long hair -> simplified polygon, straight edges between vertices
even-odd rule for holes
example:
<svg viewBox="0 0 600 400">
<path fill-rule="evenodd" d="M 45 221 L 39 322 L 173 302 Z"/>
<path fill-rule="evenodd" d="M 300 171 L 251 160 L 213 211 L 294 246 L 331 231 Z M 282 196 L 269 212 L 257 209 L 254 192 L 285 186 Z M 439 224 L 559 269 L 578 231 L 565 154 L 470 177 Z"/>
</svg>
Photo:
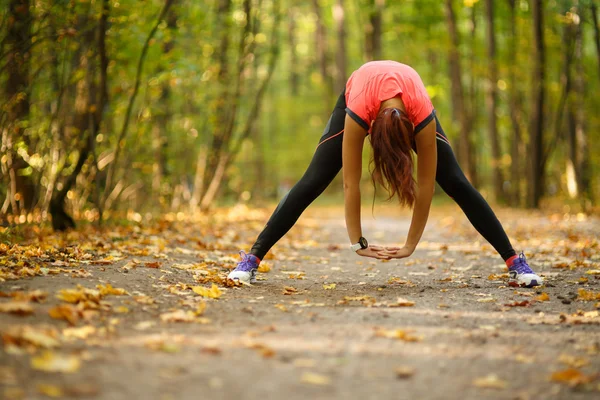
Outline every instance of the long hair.
<svg viewBox="0 0 600 400">
<path fill-rule="evenodd" d="M 374 121 L 371 131 L 370 139 L 373 150 L 373 156 L 370 163 L 373 182 L 375 186 L 379 183 L 389 194 L 388 200 L 397 195 L 400 204 L 413 207 L 416 195 L 416 183 L 412 175 L 413 169 L 412 140 L 414 129 L 412 124 L 403 111 L 396 108 L 385 108 Z"/>
</svg>

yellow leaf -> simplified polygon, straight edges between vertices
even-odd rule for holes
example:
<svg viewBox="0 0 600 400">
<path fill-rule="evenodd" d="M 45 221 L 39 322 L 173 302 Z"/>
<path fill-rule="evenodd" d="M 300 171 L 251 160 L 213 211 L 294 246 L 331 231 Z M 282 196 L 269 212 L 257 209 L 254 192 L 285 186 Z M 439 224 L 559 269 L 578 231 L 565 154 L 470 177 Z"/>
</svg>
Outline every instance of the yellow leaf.
<svg viewBox="0 0 600 400">
<path fill-rule="evenodd" d="M 68 304 L 61 304 L 50 309 L 48 312 L 50 316 L 55 319 L 63 319 L 67 321 L 74 326 L 79 319 L 80 315 L 80 311 L 75 308 L 75 307 Z"/>
<path fill-rule="evenodd" d="M 326 290 L 332 290 L 336 288 L 336 284 L 334 283 L 330 284 L 323 284 L 323 289 Z"/>
<path fill-rule="evenodd" d="M 96 333 L 96 328 L 90 325 L 86 325 L 81 327 L 72 327 L 63 329 L 63 334 L 66 338 L 85 339 L 91 335 Z"/>
<path fill-rule="evenodd" d="M 34 312 L 33 308 L 29 302 L 21 301 L 10 301 L 12 302 L 0 303 L 0 312 L 9 313 L 23 316 L 31 314 Z"/>
<path fill-rule="evenodd" d="M 289 286 L 284 286 L 283 293 L 285 295 L 292 295 L 297 293 L 298 292 L 296 288 Z"/>
<path fill-rule="evenodd" d="M 573 368 L 580 368 L 589 364 L 589 360 L 585 358 L 581 357 L 576 357 L 571 355 L 565 354 L 561 354 L 559 357 L 559 361 Z"/>
<path fill-rule="evenodd" d="M 176 311 L 164 313 L 160 315 L 160 319 L 164 322 L 193 322 L 196 320 L 196 316 L 194 312 L 181 310 L 176 310 Z"/>
<path fill-rule="evenodd" d="M 401 298 L 397 298 L 397 300 L 395 303 L 389 304 L 389 307 L 410 307 L 415 305 L 415 302 L 405 299 Z"/>
<path fill-rule="evenodd" d="M 286 312 L 289 310 L 282 304 L 275 304 L 275 307 L 284 312 Z"/>
<path fill-rule="evenodd" d="M 560 371 L 555 372 L 552 374 L 550 379 L 555 382 L 558 382 L 567 384 L 570 386 L 575 386 L 591 382 L 595 377 L 592 375 L 588 376 L 584 374 L 580 371 L 574 368 L 568 368 L 568 369 Z"/>
<path fill-rule="evenodd" d="M 590 291 L 586 291 L 586 290 L 581 288 L 579 289 L 578 290 L 578 296 L 577 300 L 588 301 L 600 300 L 600 293 L 595 293 Z"/>
<path fill-rule="evenodd" d="M 72 373 L 77 371 L 81 365 L 80 359 L 71 355 L 65 355 L 49 351 L 45 351 L 44 353 L 31 359 L 31 366 L 35 369 L 50 372 Z"/>
<path fill-rule="evenodd" d="M 114 309 L 116 310 L 113 310 L 117 313 L 129 313 L 129 308 L 125 306 L 120 306 Z"/>
<path fill-rule="evenodd" d="M 197 294 L 203 297 L 208 298 L 218 299 L 222 294 L 222 291 L 213 283 L 211 288 L 209 289 L 205 288 L 201 286 L 197 286 L 191 287 L 192 291 Z"/>
<path fill-rule="evenodd" d="M 305 372 L 302 376 L 301 378 L 301 382 L 316 385 L 329 385 L 331 382 L 330 378 L 326 376 L 319 374 L 309 372 Z"/>
<path fill-rule="evenodd" d="M 402 367 L 398 367 L 395 369 L 396 377 L 400 379 L 405 379 L 409 378 L 413 376 L 415 372 L 415 368 L 404 366 L 400 366 Z"/>
<path fill-rule="evenodd" d="M 422 340 L 422 338 L 418 336 L 411 335 L 411 332 L 400 329 L 389 330 L 383 329 L 378 329 L 375 333 L 376 336 L 389 338 L 396 339 L 409 342 L 417 342 Z"/>
<path fill-rule="evenodd" d="M 111 295 L 116 295 L 118 296 L 128 294 L 126 290 L 121 288 L 113 288 L 111 284 L 106 284 L 105 286 L 101 285 L 97 285 L 97 288 L 102 296 Z"/>
<path fill-rule="evenodd" d="M 588 270 L 586 273 L 586 274 L 591 275 L 600 275 L 600 269 L 591 269 L 593 270 Z"/>
<path fill-rule="evenodd" d="M 542 294 L 534 298 L 538 301 L 543 302 L 548 301 L 550 300 L 549 295 L 545 292 L 542 293 Z"/>
<path fill-rule="evenodd" d="M 56 398 L 62 397 L 63 395 L 63 390 L 59 387 L 54 385 L 41 383 L 37 385 L 37 389 L 39 393 L 49 397 Z"/>
<path fill-rule="evenodd" d="M 258 272 L 265 273 L 267 273 L 271 271 L 271 267 L 267 264 L 263 262 L 264 263 L 259 264 L 258 268 Z"/>
<path fill-rule="evenodd" d="M 482 388 L 499 389 L 505 389 L 507 385 L 507 382 L 498 378 L 498 376 L 494 374 L 490 374 L 482 378 L 474 379 L 473 384 L 474 386 Z"/>
</svg>

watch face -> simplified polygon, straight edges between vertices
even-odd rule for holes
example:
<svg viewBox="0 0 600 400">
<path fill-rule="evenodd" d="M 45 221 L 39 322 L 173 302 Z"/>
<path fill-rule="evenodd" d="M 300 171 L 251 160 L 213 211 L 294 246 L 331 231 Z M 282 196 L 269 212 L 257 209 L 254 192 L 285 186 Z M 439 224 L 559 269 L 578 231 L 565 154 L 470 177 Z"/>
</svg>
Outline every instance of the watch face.
<svg viewBox="0 0 600 400">
<path fill-rule="evenodd" d="M 359 240 L 359 244 L 361 245 L 361 249 L 366 249 L 368 247 L 368 243 L 366 239 L 363 237 L 362 236 Z"/>
</svg>

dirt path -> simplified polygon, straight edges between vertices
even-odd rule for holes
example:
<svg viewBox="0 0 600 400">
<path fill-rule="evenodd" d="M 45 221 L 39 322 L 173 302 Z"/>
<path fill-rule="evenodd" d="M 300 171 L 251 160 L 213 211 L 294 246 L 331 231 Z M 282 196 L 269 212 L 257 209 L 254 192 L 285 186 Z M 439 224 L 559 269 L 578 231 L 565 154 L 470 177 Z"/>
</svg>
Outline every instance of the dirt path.
<svg viewBox="0 0 600 400">
<path fill-rule="evenodd" d="M 547 286 L 537 290 L 507 287 L 504 265 L 453 207 L 436 212 L 417 252 L 409 259 L 390 262 L 372 261 L 349 253 L 341 210 L 315 209 L 274 250 L 274 259 L 266 260 L 272 271 L 259 275 L 259 283 L 251 287 L 220 287 L 220 298 L 204 300 L 189 287 L 209 288 L 232 268 L 237 247 L 249 244 L 264 221 L 265 213 L 250 213 L 252 221 L 239 224 L 241 210 L 193 223 L 166 223 L 157 227 L 69 236 L 28 238 L 15 250 L 0 249 L 6 279 L 8 270 L 23 275 L 23 268 L 46 267 L 31 277 L 0 281 L 0 293 L 46 292 L 48 298 L 43 303 L 28 302 L 34 313 L 25 316 L 0 313 L 4 347 L 0 354 L 0 391 L 6 398 L 41 399 L 50 396 L 103 399 L 306 399 L 591 399 L 600 397 L 600 300 L 590 300 L 600 292 L 599 221 L 562 215 L 547 216 L 514 212 L 501 216 L 512 237 L 526 250 L 532 264 L 547 279 Z M 90 288 L 107 283 L 127 291 L 128 295 L 105 294 L 97 301 L 89 297 L 66 309 L 75 325 L 49 317 L 48 310 L 66 302 L 55 297 L 64 288 L 75 289 L 77 284 Z M 387 242 L 406 237 L 409 218 L 382 217 L 365 223 L 364 230 L 372 242 Z M 19 257 L 29 259 L 29 266 L 17 265 Z M 53 370 L 63 368 L 74 372 L 44 372 L 39 368 Z M 167 322 L 173 319 L 188 319 L 194 322 Z M 46 243 L 37 253 L 31 250 Z"/>
</svg>

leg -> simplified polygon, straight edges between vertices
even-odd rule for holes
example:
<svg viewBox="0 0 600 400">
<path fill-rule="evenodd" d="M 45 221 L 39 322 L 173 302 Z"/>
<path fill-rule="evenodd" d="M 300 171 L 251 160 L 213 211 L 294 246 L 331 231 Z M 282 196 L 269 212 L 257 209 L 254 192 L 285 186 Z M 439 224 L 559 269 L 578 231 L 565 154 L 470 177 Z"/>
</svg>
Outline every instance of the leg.
<svg viewBox="0 0 600 400">
<path fill-rule="evenodd" d="M 437 145 L 438 161 L 436 175 L 436 180 L 445 192 L 458 204 L 474 227 L 497 251 L 505 261 L 516 255 L 514 250 L 502 226 L 489 205 L 481 195 L 469 182 L 460 168 L 449 143 L 436 116 Z"/>
<path fill-rule="evenodd" d="M 342 165 L 342 142 L 345 114 L 345 99 L 343 93 L 339 99 L 329 120 L 310 164 L 303 176 L 281 201 L 270 218 L 251 250 L 251 254 L 262 259 L 275 243 L 288 232 L 298 219 L 302 213 L 328 186 L 340 170 Z"/>
</svg>

